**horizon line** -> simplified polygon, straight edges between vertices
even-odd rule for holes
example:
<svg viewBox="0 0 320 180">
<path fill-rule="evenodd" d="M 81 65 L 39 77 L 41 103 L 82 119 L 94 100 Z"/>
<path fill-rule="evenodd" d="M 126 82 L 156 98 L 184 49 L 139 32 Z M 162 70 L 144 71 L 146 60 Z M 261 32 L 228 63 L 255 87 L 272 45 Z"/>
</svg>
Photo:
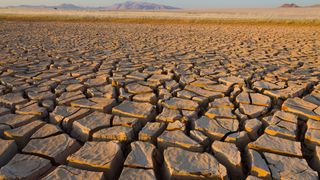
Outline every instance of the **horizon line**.
<svg viewBox="0 0 320 180">
<path fill-rule="evenodd" d="M 320 5 L 320 3 L 318 4 L 313 4 L 305 5 L 301 6 L 301 5 L 294 3 L 285 3 L 275 6 L 225 6 L 207 7 L 181 7 L 170 5 L 155 3 L 150 3 L 152 4 L 156 4 L 160 5 L 169 6 L 185 10 L 196 9 L 194 10 L 211 9 L 241 9 L 260 8 L 278 8 L 285 4 L 294 4 L 298 6 L 298 7 L 295 8 L 301 8 L 308 7 L 316 5 Z M 105 5 L 87 6 L 81 5 L 74 3 L 60 3 L 58 4 L 52 5 L 38 4 L 34 5 L 30 4 L 9 5 L 5 6 L 6 5 L 0 5 L 1 8 L 7 8 L 25 6 L 29 6 L 38 7 L 36 6 L 43 7 L 51 7 L 65 5 L 72 5 L 83 8 L 98 8 L 109 7 L 115 4 L 122 4 L 120 3 L 116 3 L 109 5 Z M 135 1 L 129 1 L 132 2 L 137 2 Z"/>
</svg>

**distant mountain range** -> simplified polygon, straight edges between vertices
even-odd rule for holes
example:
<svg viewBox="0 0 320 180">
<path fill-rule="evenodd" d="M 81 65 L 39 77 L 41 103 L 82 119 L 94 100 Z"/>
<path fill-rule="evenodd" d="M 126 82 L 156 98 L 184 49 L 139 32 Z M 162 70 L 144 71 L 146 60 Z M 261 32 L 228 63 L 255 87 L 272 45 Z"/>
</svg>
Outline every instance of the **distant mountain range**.
<svg viewBox="0 0 320 180">
<path fill-rule="evenodd" d="M 10 6 L 7 8 L 40 8 L 55 9 L 59 9 L 80 10 L 172 10 L 181 9 L 179 8 L 160 4 L 152 3 L 137 1 L 126 1 L 128 2 L 121 3 L 117 3 L 110 6 L 100 7 L 87 7 L 79 6 L 72 4 L 63 4 L 55 6 L 50 6 L 42 5 L 38 6 L 26 5 L 14 6 Z M 282 5 L 281 4 L 280 8 L 305 8 L 303 7 L 312 8 L 320 8 L 320 4 L 313 5 L 309 6 L 300 6 L 296 4 L 292 3 L 287 3 Z"/>
<path fill-rule="evenodd" d="M 128 2 L 121 3 L 117 3 L 113 5 L 106 8 L 108 10 L 129 10 L 133 9 L 144 10 L 169 10 L 180 9 L 176 7 L 175 7 L 158 4 L 145 2 L 141 2 L 127 1 Z"/>
<path fill-rule="evenodd" d="M 117 3 L 113 5 L 104 7 L 85 7 L 79 6 L 72 4 L 63 4 L 56 6 L 44 6 L 46 5 L 38 6 L 27 5 L 13 6 L 8 7 L 10 8 L 36 8 L 40 8 L 57 9 L 61 9 L 80 10 L 90 9 L 95 10 L 171 10 L 180 9 L 180 8 L 153 3 L 144 2 L 126 1 L 128 2 L 121 3 Z"/>
<path fill-rule="evenodd" d="M 88 9 L 87 7 L 83 7 L 77 6 L 73 4 L 63 4 L 56 6 L 52 6 L 38 5 L 40 6 L 27 5 L 11 6 L 8 7 L 10 8 L 43 8 L 58 9 Z"/>
</svg>

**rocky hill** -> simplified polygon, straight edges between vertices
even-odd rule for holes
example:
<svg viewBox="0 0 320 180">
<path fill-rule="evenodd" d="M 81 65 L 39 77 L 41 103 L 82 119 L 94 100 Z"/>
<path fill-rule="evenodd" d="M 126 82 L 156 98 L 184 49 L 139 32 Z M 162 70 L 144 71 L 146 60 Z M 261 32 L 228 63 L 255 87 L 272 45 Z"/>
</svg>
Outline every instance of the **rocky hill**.
<svg viewBox="0 0 320 180">
<path fill-rule="evenodd" d="M 296 4 L 292 3 L 291 3 L 287 3 L 282 5 L 279 7 L 284 8 L 298 8 L 301 7 Z"/>
</svg>

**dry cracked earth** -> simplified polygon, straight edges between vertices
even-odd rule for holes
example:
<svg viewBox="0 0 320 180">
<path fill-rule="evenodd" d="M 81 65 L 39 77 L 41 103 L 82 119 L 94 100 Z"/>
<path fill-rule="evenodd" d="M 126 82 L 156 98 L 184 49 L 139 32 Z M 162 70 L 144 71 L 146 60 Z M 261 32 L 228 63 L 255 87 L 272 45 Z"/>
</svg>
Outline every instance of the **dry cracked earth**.
<svg viewBox="0 0 320 180">
<path fill-rule="evenodd" d="M 121 24 L 35 22 L 4 22 L 0 23 L 0 136 L 0 179 L 191 179 L 318 179 L 320 166 L 320 29 L 311 27 L 293 27 L 226 25 L 167 25 Z"/>
</svg>

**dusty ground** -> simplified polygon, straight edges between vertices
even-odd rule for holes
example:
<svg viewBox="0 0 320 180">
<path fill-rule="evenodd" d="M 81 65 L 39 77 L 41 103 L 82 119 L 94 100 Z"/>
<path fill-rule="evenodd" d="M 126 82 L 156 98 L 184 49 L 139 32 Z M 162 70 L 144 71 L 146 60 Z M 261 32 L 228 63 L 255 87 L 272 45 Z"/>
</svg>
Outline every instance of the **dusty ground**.
<svg viewBox="0 0 320 180">
<path fill-rule="evenodd" d="M 2 21 L 0 25 L 0 101 L 1 105 L 0 112 L 0 179 L 40 179 L 59 179 L 74 176 L 79 179 L 137 179 L 192 178 L 271 179 L 318 179 L 320 166 L 320 28 L 310 27 L 254 26 L 228 25 L 171 25 L 75 23 L 6 22 Z"/>
</svg>

